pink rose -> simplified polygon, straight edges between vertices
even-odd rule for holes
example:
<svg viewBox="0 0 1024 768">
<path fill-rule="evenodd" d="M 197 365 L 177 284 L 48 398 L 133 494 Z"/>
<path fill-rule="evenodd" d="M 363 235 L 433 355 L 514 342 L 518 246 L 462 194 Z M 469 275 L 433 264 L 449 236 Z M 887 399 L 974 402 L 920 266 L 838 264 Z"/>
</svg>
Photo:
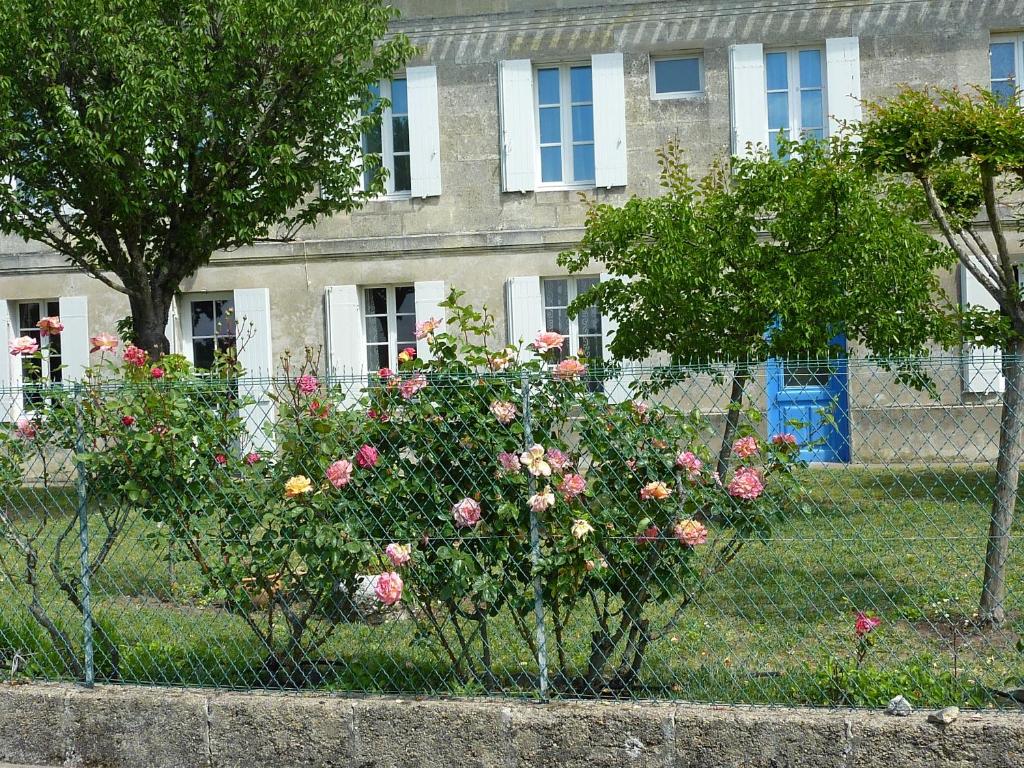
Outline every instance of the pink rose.
<svg viewBox="0 0 1024 768">
<path fill-rule="evenodd" d="M 421 373 L 417 373 L 410 378 L 402 381 L 399 387 L 400 393 L 403 399 L 409 400 L 422 390 L 427 386 L 427 380 L 425 375 Z"/>
<path fill-rule="evenodd" d="M 502 474 L 510 475 L 519 473 L 520 459 L 513 453 L 504 451 L 498 454 L 498 460 L 501 467 Z"/>
<path fill-rule="evenodd" d="M 261 455 L 257 452 L 248 452 L 244 458 L 244 462 L 248 465 L 251 466 L 261 461 Z"/>
<path fill-rule="evenodd" d="M 122 425 L 130 428 L 136 424 L 136 418 L 131 415 L 124 415 L 121 420 Z"/>
<path fill-rule="evenodd" d="M 881 618 L 870 616 L 864 612 L 860 611 L 856 612 L 855 631 L 858 638 L 862 638 L 882 624 Z"/>
<path fill-rule="evenodd" d="M 697 480 L 703 467 L 703 461 L 691 451 L 683 451 L 675 458 L 675 467 L 686 472 L 690 480 Z"/>
<path fill-rule="evenodd" d="M 428 319 L 415 325 L 414 337 L 419 340 L 432 336 L 441 325 L 441 321 L 435 318 Z"/>
<path fill-rule="evenodd" d="M 551 350 L 560 350 L 565 342 L 566 337 L 556 332 L 550 331 L 538 333 L 532 345 L 538 353 L 543 354 Z"/>
<path fill-rule="evenodd" d="M 749 458 L 758 454 L 758 446 L 756 438 L 752 436 L 748 436 L 736 440 L 732 446 L 732 450 L 735 455 L 740 458 Z"/>
<path fill-rule="evenodd" d="M 764 483 L 760 470 L 750 467 L 740 467 L 735 472 L 727 487 L 727 492 L 735 498 L 746 500 L 756 500 L 764 490 Z"/>
<path fill-rule="evenodd" d="M 401 598 L 404 585 L 402 579 L 398 573 L 394 572 L 385 572 L 378 576 L 374 587 L 376 596 L 379 601 L 385 605 L 390 606 L 398 602 Z"/>
<path fill-rule="evenodd" d="M 228 460 L 226 455 L 222 454 L 216 454 L 214 458 L 215 462 L 220 466 L 226 465 Z"/>
<path fill-rule="evenodd" d="M 552 470 L 556 472 L 560 472 L 570 467 L 572 463 L 571 459 L 567 454 L 556 448 L 549 448 L 546 452 L 546 459 Z"/>
<path fill-rule="evenodd" d="M 308 406 L 308 411 L 311 417 L 317 419 L 324 419 L 328 418 L 330 411 L 330 406 L 317 399 L 313 399 Z"/>
<path fill-rule="evenodd" d="M 586 365 L 573 358 L 569 358 L 560 362 L 555 366 L 554 375 L 556 379 L 571 379 L 583 375 L 587 369 Z"/>
<path fill-rule="evenodd" d="M 336 461 L 329 465 L 326 471 L 326 476 L 328 480 L 334 488 L 339 489 L 349 484 L 352 478 L 353 470 L 353 463 L 347 460 L 343 459 Z"/>
<path fill-rule="evenodd" d="M 31 417 L 22 415 L 16 420 L 14 432 L 15 437 L 24 440 L 32 440 L 37 436 L 38 430 L 38 425 Z"/>
<path fill-rule="evenodd" d="M 375 467 L 379 459 L 379 453 L 376 448 L 368 444 L 364 444 L 358 450 L 355 459 L 357 464 L 360 468 L 367 469 Z"/>
<path fill-rule="evenodd" d="M 782 433 L 774 435 L 771 439 L 771 444 L 785 451 L 797 447 L 798 443 L 796 436 L 789 433 Z"/>
<path fill-rule="evenodd" d="M 586 489 L 586 481 L 580 474 L 570 473 L 565 475 L 559 487 L 559 490 L 567 501 L 574 499 L 584 493 Z"/>
<path fill-rule="evenodd" d="M 20 336 L 9 341 L 9 351 L 12 356 L 17 356 L 35 353 L 39 348 L 38 342 L 33 338 L 29 336 Z"/>
<path fill-rule="evenodd" d="M 489 407 L 490 412 L 493 414 L 500 424 L 507 425 L 516 419 L 518 413 L 515 404 L 505 401 L 494 401 Z"/>
<path fill-rule="evenodd" d="M 658 527 L 654 525 L 651 525 L 635 538 L 638 544 L 648 544 L 657 541 L 660 534 Z"/>
<path fill-rule="evenodd" d="M 416 358 L 416 349 L 413 347 L 405 347 L 398 355 L 398 360 L 400 364 L 405 364 L 410 362 Z"/>
<path fill-rule="evenodd" d="M 706 527 L 698 521 L 690 519 L 677 522 L 673 529 L 673 534 L 678 541 L 684 545 L 692 548 L 706 543 L 708 535 Z"/>
<path fill-rule="evenodd" d="M 386 423 L 390 421 L 390 417 L 388 413 L 384 412 L 379 412 L 373 408 L 367 410 L 367 416 L 370 420 L 379 421 L 382 423 Z"/>
<path fill-rule="evenodd" d="M 395 375 L 393 370 L 387 367 L 383 367 L 379 369 L 378 374 L 379 378 L 383 380 L 387 380 Z"/>
<path fill-rule="evenodd" d="M 303 394 L 311 394 L 319 389 L 320 383 L 316 376 L 308 374 L 297 376 L 296 381 L 296 385 L 299 391 Z"/>
<path fill-rule="evenodd" d="M 148 353 L 144 350 L 132 344 L 128 344 L 125 348 L 123 354 L 123 358 L 125 362 L 135 367 L 141 367 L 146 364 L 148 357 Z"/>
<path fill-rule="evenodd" d="M 636 400 L 630 401 L 630 409 L 634 412 L 641 422 L 646 422 L 649 408 L 648 404 L 642 401 Z"/>
<path fill-rule="evenodd" d="M 453 519 L 457 527 L 463 528 L 475 526 L 481 519 L 481 505 L 473 499 L 467 497 L 453 505 L 452 510 Z"/>
<path fill-rule="evenodd" d="M 118 338 L 108 333 L 101 333 L 90 338 L 91 350 L 92 353 L 98 352 L 111 352 L 115 351 L 118 345 Z"/>
<path fill-rule="evenodd" d="M 64 326 L 59 317 L 60 316 L 50 316 L 40 319 L 36 325 L 40 330 L 42 336 L 54 336 L 58 335 L 64 330 Z"/>
<path fill-rule="evenodd" d="M 150 372 L 151 378 L 155 380 L 161 379 L 165 374 L 165 370 L 161 367 L 157 366 L 153 366 Z"/>
<path fill-rule="evenodd" d="M 404 545 L 395 543 L 390 543 L 385 549 L 386 555 L 395 567 L 401 567 L 409 563 L 411 559 L 411 549 L 408 545 Z"/>
</svg>

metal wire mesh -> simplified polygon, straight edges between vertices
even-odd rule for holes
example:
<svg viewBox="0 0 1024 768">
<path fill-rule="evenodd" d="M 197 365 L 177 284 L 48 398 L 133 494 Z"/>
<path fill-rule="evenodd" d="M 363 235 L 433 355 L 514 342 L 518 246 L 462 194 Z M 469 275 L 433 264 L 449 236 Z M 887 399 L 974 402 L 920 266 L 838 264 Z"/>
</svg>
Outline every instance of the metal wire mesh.
<svg viewBox="0 0 1024 768">
<path fill-rule="evenodd" d="M 936 357 L 912 362 L 920 389 L 901 382 L 906 361 L 791 361 L 751 367 L 742 407 L 729 407 L 733 369 L 635 368 L 593 377 L 564 397 L 565 377 L 552 373 L 438 375 L 396 374 L 393 379 L 141 382 L 4 392 L 7 415 L 0 445 L 0 661 L 10 677 L 236 688 L 314 688 L 349 692 L 476 693 L 555 697 L 671 698 L 710 702 L 875 706 L 900 693 L 919 705 L 1015 706 L 1003 693 L 1024 684 L 1024 612 L 1018 524 L 1011 533 L 1006 623 L 992 627 L 976 622 L 995 476 L 1001 381 L 988 393 L 964 393 L 964 369 L 976 359 Z"/>
</svg>

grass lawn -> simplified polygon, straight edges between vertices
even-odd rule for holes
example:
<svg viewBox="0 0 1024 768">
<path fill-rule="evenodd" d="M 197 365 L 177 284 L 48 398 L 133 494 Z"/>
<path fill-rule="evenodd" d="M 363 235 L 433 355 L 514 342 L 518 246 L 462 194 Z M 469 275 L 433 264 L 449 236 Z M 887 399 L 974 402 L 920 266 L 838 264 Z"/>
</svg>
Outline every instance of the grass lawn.
<svg viewBox="0 0 1024 768">
<path fill-rule="evenodd" d="M 800 471 L 809 495 L 804 510 L 779 527 L 772 540 L 750 543 L 669 632 L 650 647 L 634 696 L 721 702 L 878 705 L 901 692 L 917 705 L 998 705 L 986 689 L 1024 685 L 1024 654 L 1016 648 L 1024 629 L 1024 576 L 1018 519 L 1012 550 L 1008 624 L 1002 629 L 981 631 L 970 623 L 979 595 L 992 478 L 986 469 L 815 467 Z M 172 564 L 166 546 L 154 547 L 147 524 L 134 519 L 94 583 L 94 612 L 119 649 L 124 682 L 235 687 L 255 686 L 269 681 L 261 670 L 264 654 L 242 619 L 201 598 L 201 578 L 181 550 Z M 496 680 L 489 686 L 461 684 L 431 646 L 417 639 L 414 621 L 396 619 L 376 625 L 344 622 L 324 648 L 319 687 L 348 691 L 466 693 L 489 689 L 530 696 L 537 664 L 506 618 L 499 617 L 491 630 Z M 14 661 L 26 674 L 47 678 L 66 678 L 59 656 L 26 608 L 26 589 L 7 579 L 0 584 L 0 663 L 9 669 Z M 873 612 L 883 621 L 861 666 L 854 671 L 854 613 L 859 610 Z M 592 626 L 582 613 L 566 630 L 565 645 L 570 668 L 584 668 Z M 45 606 L 68 631 L 80 653 L 81 632 L 77 615 L 49 582 L 44 588 Z M 26 492 L 23 515 L 35 515 L 42 504 L 58 507 L 57 521 L 74 514 L 73 496 L 45 500 Z M 0 543 L 0 553 L 16 576 L 21 574 L 9 543 Z M 662 627 L 673 606 L 650 611 L 651 626 Z M 829 671 L 835 659 L 848 671 L 839 677 Z M 43 536 L 52 543 L 59 530 L 54 522 Z M 61 557 L 71 567 L 77 554 L 73 547 Z"/>
</svg>

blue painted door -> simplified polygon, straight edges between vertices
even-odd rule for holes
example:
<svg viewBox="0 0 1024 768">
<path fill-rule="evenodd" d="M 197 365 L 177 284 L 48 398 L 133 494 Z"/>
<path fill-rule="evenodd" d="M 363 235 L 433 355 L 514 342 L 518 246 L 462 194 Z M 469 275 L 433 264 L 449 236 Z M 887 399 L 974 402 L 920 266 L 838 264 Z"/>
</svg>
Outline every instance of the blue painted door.
<svg viewBox="0 0 1024 768">
<path fill-rule="evenodd" d="M 846 356 L 827 361 L 792 361 L 770 360 L 767 367 L 768 418 L 769 436 L 782 432 L 794 434 L 802 447 L 801 458 L 811 462 L 850 462 L 848 370 Z"/>
</svg>

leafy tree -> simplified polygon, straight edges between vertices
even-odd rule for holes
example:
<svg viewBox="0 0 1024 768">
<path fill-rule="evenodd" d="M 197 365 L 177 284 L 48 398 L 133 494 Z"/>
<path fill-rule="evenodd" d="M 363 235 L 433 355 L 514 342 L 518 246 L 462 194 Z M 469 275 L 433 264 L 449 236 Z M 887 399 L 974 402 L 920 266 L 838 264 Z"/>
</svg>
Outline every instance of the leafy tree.
<svg viewBox="0 0 1024 768">
<path fill-rule="evenodd" d="M 47 244 L 77 267 L 129 297 L 136 343 L 156 356 L 167 350 L 164 328 L 172 298 L 181 281 L 208 262 L 214 251 L 246 246 L 263 239 L 287 239 L 322 216 L 353 209 L 380 189 L 357 191 L 360 169 L 347 159 L 358 151 L 362 133 L 380 120 L 381 107 L 369 88 L 401 67 L 412 49 L 401 35 L 383 39 L 396 12 L 383 0 L 4 0 L 0 9 L 0 175 L 13 183 L 0 185 L 0 230 Z"/>
<path fill-rule="evenodd" d="M 879 169 L 902 174 L 924 192 L 933 221 L 961 264 L 991 295 L 1000 308 L 994 311 L 970 307 L 964 314 L 968 337 L 1003 349 L 1002 370 L 1005 381 L 1000 430 L 995 492 L 991 512 L 980 612 L 983 622 L 998 624 L 1005 620 L 1006 574 L 1011 530 L 1018 492 L 1019 468 L 1024 456 L 1024 303 L 1011 257 L 1007 232 L 1013 220 L 1020 222 L 1021 200 L 1019 194 L 1024 188 L 1024 116 L 1016 96 L 1007 100 L 985 91 L 966 93 L 956 90 L 903 90 L 892 99 L 868 105 L 868 119 L 862 127 L 864 156 Z"/>
<path fill-rule="evenodd" d="M 595 303 L 619 324 L 610 350 L 617 359 L 642 360 L 661 350 L 679 364 L 718 371 L 731 366 L 731 404 L 719 457 L 719 471 L 724 473 L 752 367 L 770 358 L 829 358 L 841 354 L 836 337 L 865 345 L 880 356 L 924 353 L 930 340 L 944 334 L 947 301 L 933 271 L 950 263 L 950 253 L 919 228 L 920 200 L 905 187 L 873 176 L 859 161 L 854 143 L 836 138 L 830 142 L 786 143 L 782 159 L 763 152 L 714 164 L 707 176 L 695 180 L 675 144 L 660 153 L 663 196 L 631 199 L 623 206 L 591 205 L 584 236 L 576 250 L 561 254 L 560 263 L 576 273 L 599 261 L 613 277 L 578 296 L 571 312 Z"/>
</svg>

